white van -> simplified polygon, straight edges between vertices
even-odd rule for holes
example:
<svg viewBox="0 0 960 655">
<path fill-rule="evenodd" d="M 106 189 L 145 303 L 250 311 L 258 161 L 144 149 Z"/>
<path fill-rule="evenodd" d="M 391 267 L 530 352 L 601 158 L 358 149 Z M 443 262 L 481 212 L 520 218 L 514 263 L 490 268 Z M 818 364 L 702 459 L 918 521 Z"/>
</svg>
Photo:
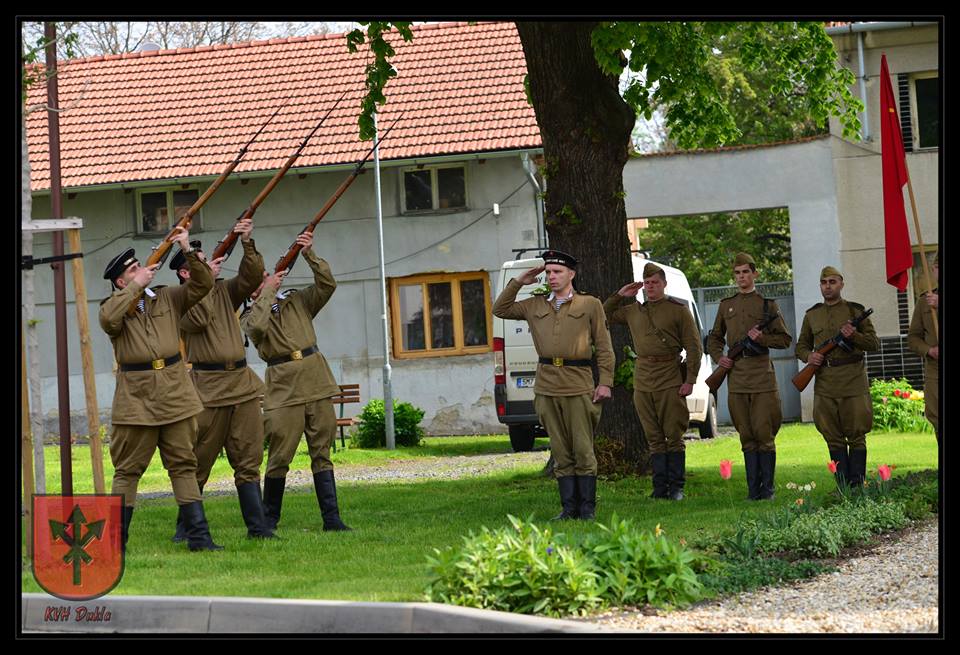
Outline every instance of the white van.
<svg viewBox="0 0 960 655">
<path fill-rule="evenodd" d="M 508 427 L 512 446 L 515 451 L 526 451 L 532 449 L 535 437 L 546 435 L 534 410 L 534 383 L 539 358 L 534 347 L 528 324 L 524 321 L 505 320 L 493 316 L 495 381 L 495 404 L 499 421 Z M 711 438 L 717 434 L 716 399 L 711 393 L 705 382 L 712 370 L 709 356 L 704 351 L 697 380 L 691 395 L 687 397 L 691 426 L 697 426 L 701 438 Z M 664 270 L 667 279 L 666 294 L 687 303 L 702 338 L 706 334 L 688 282 L 683 272 L 678 269 L 654 262 Z M 504 289 L 508 281 L 530 269 L 544 265 L 541 258 L 528 258 L 505 262 L 500 271 L 498 293 Z M 535 284 L 523 287 L 517 295 L 518 301 L 529 297 L 545 284 L 545 274 L 541 273 Z M 644 267 L 649 260 L 634 253 L 632 261 L 635 280 L 641 280 Z M 622 353 L 618 353 L 618 361 L 622 360 Z"/>
</svg>

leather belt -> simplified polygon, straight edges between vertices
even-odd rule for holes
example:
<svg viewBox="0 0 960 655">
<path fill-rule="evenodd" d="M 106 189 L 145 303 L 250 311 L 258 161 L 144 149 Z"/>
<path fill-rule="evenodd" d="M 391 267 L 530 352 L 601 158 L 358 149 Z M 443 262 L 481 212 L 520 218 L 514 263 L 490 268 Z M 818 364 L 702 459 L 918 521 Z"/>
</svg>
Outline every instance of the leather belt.
<svg viewBox="0 0 960 655">
<path fill-rule="evenodd" d="M 742 356 L 745 357 L 754 357 L 768 355 L 770 350 L 764 346 L 762 352 L 753 352 L 748 349 L 744 349 Z"/>
<path fill-rule="evenodd" d="M 826 367 L 835 367 L 842 366 L 859 362 L 863 360 L 863 354 L 845 358 L 825 359 L 823 365 Z"/>
<path fill-rule="evenodd" d="M 679 354 L 674 355 L 660 356 L 644 356 L 642 357 L 638 356 L 638 359 L 651 363 L 659 363 L 679 361 Z"/>
<path fill-rule="evenodd" d="M 233 371 L 233 370 L 245 368 L 247 365 L 246 359 L 244 358 L 235 362 L 219 363 L 210 363 L 196 362 L 192 363 L 192 368 L 195 370 L 210 371 Z"/>
<path fill-rule="evenodd" d="M 181 360 L 181 355 L 177 354 L 173 356 L 165 359 L 160 359 L 149 362 L 133 364 L 120 364 L 119 368 L 122 372 L 152 370 L 160 370 L 168 366 L 175 364 Z"/>
<path fill-rule="evenodd" d="M 301 360 L 310 355 L 318 351 L 318 347 L 314 345 L 306 349 L 294 351 L 287 355 L 268 360 L 266 365 L 271 366 L 292 361 Z"/>
<path fill-rule="evenodd" d="M 586 359 L 567 359 L 559 357 L 549 358 L 551 357 L 541 357 L 538 361 L 542 364 L 549 364 L 558 367 L 571 366 L 590 367 L 592 363 L 592 360 Z"/>
</svg>

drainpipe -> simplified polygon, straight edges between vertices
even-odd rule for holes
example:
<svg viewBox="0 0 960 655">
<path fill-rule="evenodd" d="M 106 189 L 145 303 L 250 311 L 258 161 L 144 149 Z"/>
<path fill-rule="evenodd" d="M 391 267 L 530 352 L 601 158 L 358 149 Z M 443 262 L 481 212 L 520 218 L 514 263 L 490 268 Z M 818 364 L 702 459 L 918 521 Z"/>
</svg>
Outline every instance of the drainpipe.
<svg viewBox="0 0 960 655">
<path fill-rule="evenodd" d="M 861 130 L 861 137 L 863 141 L 872 141 L 872 136 L 869 129 L 866 88 L 866 80 L 864 56 L 863 46 L 864 40 L 864 32 L 857 32 L 859 68 L 859 77 L 860 97 L 864 105 L 863 118 Z"/>
<path fill-rule="evenodd" d="M 522 166 L 529 182 L 535 192 L 535 204 L 537 213 L 538 241 L 538 248 L 546 248 L 546 239 L 543 210 L 543 201 L 540 195 L 543 192 L 540 186 L 530 168 L 531 163 L 528 152 L 523 152 L 521 155 Z"/>
</svg>

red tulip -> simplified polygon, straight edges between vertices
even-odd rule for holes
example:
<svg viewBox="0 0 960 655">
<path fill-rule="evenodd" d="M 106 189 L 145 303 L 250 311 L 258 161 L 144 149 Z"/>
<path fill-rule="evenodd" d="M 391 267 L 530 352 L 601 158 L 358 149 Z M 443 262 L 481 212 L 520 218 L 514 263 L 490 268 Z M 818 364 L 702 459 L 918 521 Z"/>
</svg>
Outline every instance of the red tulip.
<svg viewBox="0 0 960 655">
<path fill-rule="evenodd" d="M 722 460 L 720 463 L 720 474 L 722 478 L 726 480 L 731 478 L 732 472 L 732 464 L 731 460 Z"/>
<path fill-rule="evenodd" d="M 882 481 L 886 481 L 890 479 L 892 474 L 890 467 L 886 465 L 882 465 L 878 467 L 878 472 Z"/>
<path fill-rule="evenodd" d="M 826 465 L 828 466 L 828 470 L 832 473 L 836 473 L 837 469 L 837 466 L 838 462 L 832 460 Z"/>
</svg>

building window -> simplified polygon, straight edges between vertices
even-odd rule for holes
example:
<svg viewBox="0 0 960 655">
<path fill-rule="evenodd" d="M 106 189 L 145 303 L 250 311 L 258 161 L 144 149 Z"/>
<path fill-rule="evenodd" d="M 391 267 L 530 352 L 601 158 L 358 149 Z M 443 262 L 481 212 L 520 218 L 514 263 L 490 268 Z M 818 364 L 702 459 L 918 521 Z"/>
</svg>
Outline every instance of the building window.
<svg viewBox="0 0 960 655">
<path fill-rule="evenodd" d="M 390 279 L 393 355 L 398 359 L 474 354 L 488 352 L 492 341 L 491 305 L 488 275 L 484 272 L 422 275 Z"/>
<path fill-rule="evenodd" d="M 912 75 L 911 80 L 913 87 L 912 99 L 914 122 L 914 149 L 935 148 L 939 147 L 940 113 L 940 104 L 939 81 L 938 74 L 933 72 Z"/>
<path fill-rule="evenodd" d="M 403 179 L 403 213 L 434 211 L 463 208 L 467 207 L 466 188 L 466 168 L 462 165 L 419 167 L 406 168 L 401 171 Z"/>
<path fill-rule="evenodd" d="M 147 235 L 165 235 L 170 232 L 173 226 L 193 205 L 199 199 L 199 192 L 195 189 L 185 190 L 179 187 L 174 189 L 154 189 L 137 191 L 137 233 Z M 193 218 L 191 230 L 200 230 L 200 216 L 199 212 Z"/>
</svg>

